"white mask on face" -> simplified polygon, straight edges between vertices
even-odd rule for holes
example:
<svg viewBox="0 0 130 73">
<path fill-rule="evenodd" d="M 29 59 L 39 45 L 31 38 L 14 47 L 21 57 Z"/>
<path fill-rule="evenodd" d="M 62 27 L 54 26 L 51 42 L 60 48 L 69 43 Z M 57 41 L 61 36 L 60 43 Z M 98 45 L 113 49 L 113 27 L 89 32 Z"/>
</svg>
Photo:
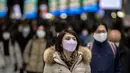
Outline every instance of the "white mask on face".
<svg viewBox="0 0 130 73">
<path fill-rule="evenodd" d="M 3 35 L 3 39 L 8 40 L 10 37 L 10 33 L 8 32 L 4 32 Z"/>
<path fill-rule="evenodd" d="M 30 31 L 30 28 L 28 27 L 24 27 L 22 31 L 22 32 L 25 37 L 29 35 Z"/>
<path fill-rule="evenodd" d="M 23 32 L 28 33 L 30 32 L 30 28 L 28 27 L 24 27 L 23 30 Z"/>
<path fill-rule="evenodd" d="M 105 33 L 94 33 L 94 36 L 93 36 L 95 40 L 102 43 L 103 42 L 106 40 L 107 40 L 107 32 Z"/>
<path fill-rule="evenodd" d="M 27 37 L 28 36 L 30 32 L 30 28 L 28 27 L 24 27 L 22 32 L 24 37 Z"/>
<path fill-rule="evenodd" d="M 36 35 L 37 33 L 38 38 L 44 38 L 46 34 L 44 30 L 37 30 Z"/>
</svg>

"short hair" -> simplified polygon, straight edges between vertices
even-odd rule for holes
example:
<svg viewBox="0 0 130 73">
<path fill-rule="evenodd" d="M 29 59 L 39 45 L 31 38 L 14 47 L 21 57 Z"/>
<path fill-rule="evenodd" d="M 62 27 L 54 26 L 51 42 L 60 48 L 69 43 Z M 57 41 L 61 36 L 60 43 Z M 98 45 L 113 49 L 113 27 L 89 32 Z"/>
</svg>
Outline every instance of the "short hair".
<svg viewBox="0 0 130 73">
<path fill-rule="evenodd" d="M 74 31 L 72 30 L 65 30 L 61 32 L 58 36 L 56 43 L 56 51 L 61 52 L 63 52 L 63 47 L 61 46 L 62 40 L 65 34 L 69 33 L 70 34 L 74 35 L 76 38 L 78 44 L 77 45 L 76 50 L 78 50 L 80 43 L 80 41 L 78 37 Z"/>
</svg>

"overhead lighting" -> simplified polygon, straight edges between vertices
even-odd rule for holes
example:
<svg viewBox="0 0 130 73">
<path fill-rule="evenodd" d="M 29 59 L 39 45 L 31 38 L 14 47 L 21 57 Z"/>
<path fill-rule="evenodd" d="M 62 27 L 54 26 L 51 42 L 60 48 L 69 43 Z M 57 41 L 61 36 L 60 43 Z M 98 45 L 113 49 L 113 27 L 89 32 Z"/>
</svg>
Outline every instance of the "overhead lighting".
<svg viewBox="0 0 130 73">
<path fill-rule="evenodd" d="M 59 16 L 63 19 L 66 19 L 67 18 L 67 14 L 65 13 L 63 13 Z"/>
<path fill-rule="evenodd" d="M 85 13 L 81 14 L 80 18 L 82 19 L 80 20 L 87 20 L 87 15 L 88 14 Z"/>
<path fill-rule="evenodd" d="M 45 17 L 48 19 L 52 19 L 54 17 L 51 13 L 47 13 Z"/>
<path fill-rule="evenodd" d="M 112 18 L 116 18 L 117 16 L 115 12 L 112 12 L 111 14 Z"/>
<path fill-rule="evenodd" d="M 125 13 L 121 11 L 118 11 L 117 14 L 118 17 L 123 18 L 125 17 Z"/>
</svg>

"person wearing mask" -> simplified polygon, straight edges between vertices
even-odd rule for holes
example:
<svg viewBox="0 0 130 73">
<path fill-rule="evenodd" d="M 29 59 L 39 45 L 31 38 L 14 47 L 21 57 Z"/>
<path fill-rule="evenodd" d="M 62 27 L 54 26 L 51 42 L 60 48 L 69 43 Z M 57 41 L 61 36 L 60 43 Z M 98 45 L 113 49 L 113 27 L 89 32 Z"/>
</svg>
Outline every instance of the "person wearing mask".
<svg viewBox="0 0 130 73">
<path fill-rule="evenodd" d="M 27 24 L 22 24 L 24 25 L 19 25 L 18 32 L 16 34 L 14 39 L 17 41 L 20 47 L 20 50 L 22 54 L 22 60 L 23 58 L 23 54 L 26 46 L 30 39 L 32 38 L 33 34 L 31 33 L 31 29 L 29 25 Z M 25 71 L 24 68 L 24 64 L 23 62 L 23 67 L 20 71 L 20 73 L 23 73 Z"/>
<path fill-rule="evenodd" d="M 88 46 L 86 45 L 90 42 L 93 42 L 94 41 L 93 37 L 89 31 L 85 28 L 83 30 L 82 28 L 81 35 L 80 33 L 79 37 L 81 41 L 84 46 Z"/>
<path fill-rule="evenodd" d="M 45 29 L 44 26 L 40 25 L 42 26 L 39 26 L 36 32 L 36 38 L 31 39 L 27 45 L 24 52 L 24 62 L 26 66 L 26 69 L 27 73 L 42 73 L 44 65 L 43 59 L 42 56 L 46 47 L 47 41 L 46 37 L 47 37 L 46 33 L 47 34 Z"/>
<path fill-rule="evenodd" d="M 6 31 L 4 31 L 2 35 L 2 41 L 0 41 L 0 55 L 1 59 L 0 57 L 0 63 L 2 63 L 0 66 L 0 73 L 12 73 L 17 72 L 17 69 L 18 71 L 21 67 L 22 69 L 22 58 L 20 50 L 20 48 L 17 42 L 11 39 L 11 35 L 10 32 Z"/>
<path fill-rule="evenodd" d="M 43 56 L 45 64 L 43 71 L 43 73 L 91 73 L 90 64 L 91 57 L 91 53 L 90 50 L 87 49 L 87 48 L 80 46 L 79 40 L 78 37 L 74 31 L 70 30 L 65 30 L 61 32 L 58 36 L 57 41 L 55 45 L 55 46 L 50 47 L 46 49 Z"/>
<path fill-rule="evenodd" d="M 130 26 L 124 26 L 124 28 L 122 30 L 122 36 L 119 47 L 120 51 L 121 61 L 122 69 L 122 73 L 130 73 Z"/>
<path fill-rule="evenodd" d="M 93 55 L 91 62 L 90 67 L 91 65 L 91 73 L 121 73 L 120 57 L 119 54 L 118 48 L 116 48 L 115 44 L 111 42 L 110 43 L 107 39 L 108 34 L 108 30 L 107 26 L 103 23 L 97 23 L 96 25 L 95 23 L 93 30 L 94 28 L 94 35 L 93 33 L 94 41 L 94 42 L 90 44 L 89 42 L 88 47 L 92 52 L 92 57 Z"/>
<path fill-rule="evenodd" d="M 33 34 L 31 33 L 31 29 L 29 25 L 28 24 L 24 24 L 19 26 L 19 30 L 15 37 L 15 40 L 17 40 L 21 48 L 21 51 L 23 55 L 23 53 L 25 48 L 29 40 L 32 38 Z"/>
</svg>

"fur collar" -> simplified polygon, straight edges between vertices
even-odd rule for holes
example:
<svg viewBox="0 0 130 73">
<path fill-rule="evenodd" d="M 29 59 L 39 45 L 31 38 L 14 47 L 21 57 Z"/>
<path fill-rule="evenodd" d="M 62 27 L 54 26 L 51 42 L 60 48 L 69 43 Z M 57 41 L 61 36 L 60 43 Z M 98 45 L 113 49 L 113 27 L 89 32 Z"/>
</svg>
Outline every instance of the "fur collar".
<svg viewBox="0 0 130 73">
<path fill-rule="evenodd" d="M 51 48 L 47 48 L 45 51 L 43 56 L 45 63 L 52 64 L 54 60 L 54 56 L 55 50 L 54 49 L 56 48 L 53 47 L 49 47 Z M 92 57 L 91 53 L 89 49 L 85 47 L 79 47 L 79 50 L 78 51 L 80 55 L 81 53 L 83 60 L 84 63 L 89 63 L 91 61 L 91 57 Z"/>
</svg>

